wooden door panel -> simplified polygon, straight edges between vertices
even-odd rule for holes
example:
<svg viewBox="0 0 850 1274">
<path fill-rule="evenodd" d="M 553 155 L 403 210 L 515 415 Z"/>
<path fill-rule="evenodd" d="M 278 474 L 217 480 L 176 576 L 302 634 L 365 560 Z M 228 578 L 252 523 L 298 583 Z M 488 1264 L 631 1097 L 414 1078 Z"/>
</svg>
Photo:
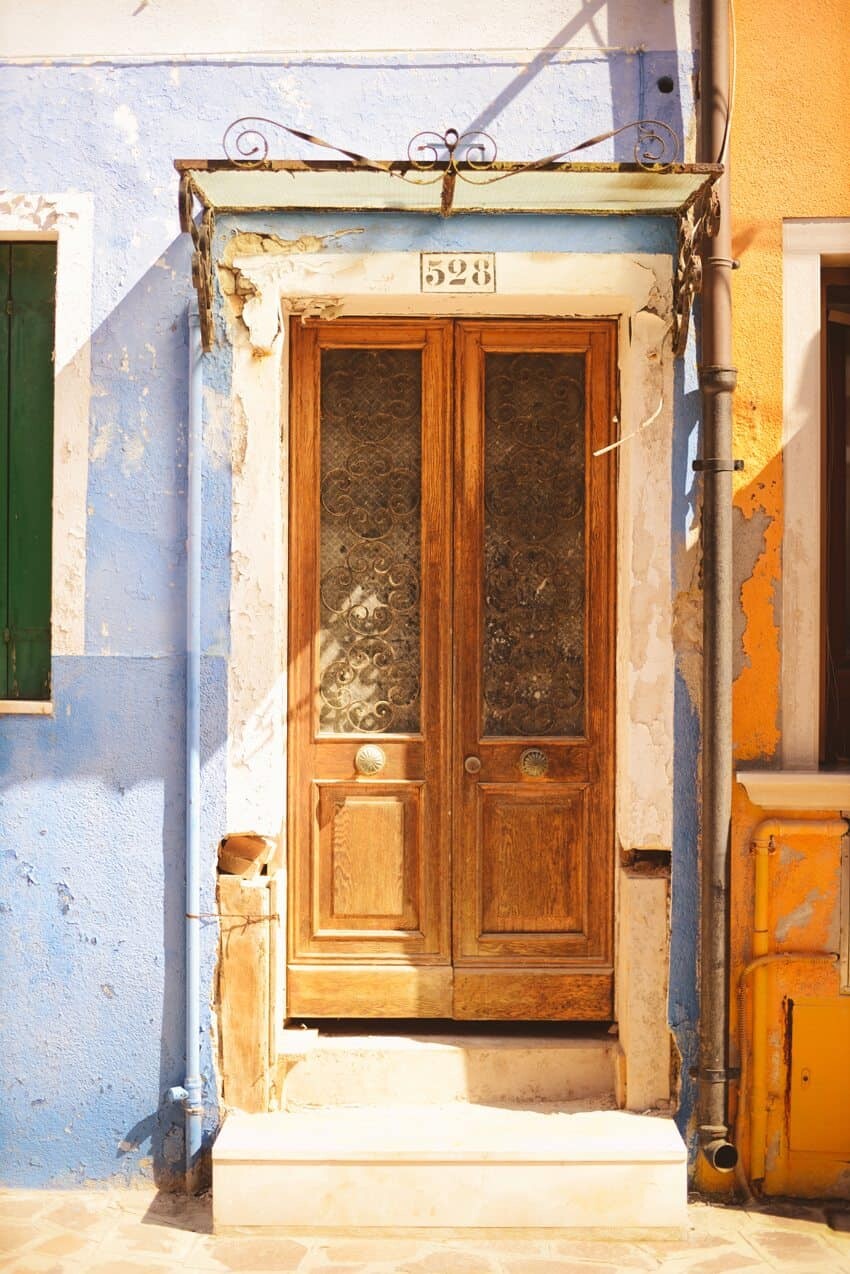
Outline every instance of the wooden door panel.
<svg viewBox="0 0 850 1274">
<path fill-rule="evenodd" d="M 505 1020 L 602 1021 L 613 1017 L 613 987 L 609 966 L 598 968 L 589 965 L 572 972 L 551 968 L 548 962 L 544 965 L 510 970 L 498 967 L 469 967 L 458 965 L 454 968 L 453 1017 L 459 1020 Z"/>
<path fill-rule="evenodd" d="M 393 969 L 397 963 L 445 966 L 450 986 L 450 933 L 447 730 L 450 682 L 449 486 L 445 481 L 451 418 L 449 372 L 452 335 L 450 323 L 349 320 L 328 324 L 294 322 L 291 327 L 290 556 L 289 809 L 290 864 L 288 1012 L 314 1016 L 370 1015 L 369 998 L 389 1017 L 449 1008 L 445 1001 L 446 976 Z M 357 752 L 366 742 L 379 746 L 383 764 L 375 774 L 357 772 Z"/>
<path fill-rule="evenodd" d="M 302 960 L 289 965 L 287 979 L 287 994 L 290 1016 L 313 1018 L 329 1017 L 409 1019 L 416 1018 L 451 1018 L 453 1014 L 453 971 L 449 964 L 423 961 L 412 964 L 390 959 L 357 963 L 324 961 L 316 965 Z"/>
<path fill-rule="evenodd" d="M 566 934 L 583 935 L 586 925 L 586 900 L 583 859 L 586 840 L 586 788 L 561 790 L 548 787 L 542 794 L 527 788 L 480 784 L 482 852 L 481 860 L 479 945 L 493 939 L 501 944 L 528 936 L 533 946 L 533 935 Z"/>
<path fill-rule="evenodd" d="M 390 938 L 405 938 L 421 946 L 422 885 L 424 880 L 421 788 L 418 784 L 396 785 L 322 783 L 317 785 L 316 804 L 318 818 L 313 840 L 314 854 L 313 875 L 318 884 L 314 933 L 317 938 L 359 938 L 365 931 Z"/>
<path fill-rule="evenodd" d="M 593 454 L 610 441 L 614 396 L 615 325 L 574 322 L 460 323 L 456 332 L 455 538 L 456 642 L 455 646 L 454 885 L 455 1010 L 457 1017 L 591 1017 L 608 1015 L 612 1001 L 614 566 L 614 460 Z"/>
</svg>

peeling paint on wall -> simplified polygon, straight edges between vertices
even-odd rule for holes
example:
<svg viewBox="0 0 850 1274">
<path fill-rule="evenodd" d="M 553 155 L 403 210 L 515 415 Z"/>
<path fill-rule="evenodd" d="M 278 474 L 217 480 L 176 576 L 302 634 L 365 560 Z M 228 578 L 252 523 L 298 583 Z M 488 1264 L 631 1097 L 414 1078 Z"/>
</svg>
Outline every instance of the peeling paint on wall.
<svg viewBox="0 0 850 1274">
<path fill-rule="evenodd" d="M 771 520 L 763 510 L 755 508 L 748 518 L 737 505 L 733 510 L 733 573 L 735 605 L 733 613 L 733 679 L 737 680 L 745 667 L 751 667 L 751 660 L 744 648 L 744 639 L 749 618 L 744 608 L 743 592 L 744 584 L 752 578 L 757 561 L 765 551 L 767 529 Z"/>
</svg>

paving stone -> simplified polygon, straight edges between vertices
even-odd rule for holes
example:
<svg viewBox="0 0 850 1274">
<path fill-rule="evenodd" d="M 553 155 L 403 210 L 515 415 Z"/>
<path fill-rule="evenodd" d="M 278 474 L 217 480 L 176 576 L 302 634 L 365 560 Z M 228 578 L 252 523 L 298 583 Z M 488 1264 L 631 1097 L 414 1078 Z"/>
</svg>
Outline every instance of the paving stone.
<svg viewBox="0 0 850 1274">
<path fill-rule="evenodd" d="M 11 1266 L 5 1267 L 4 1274 L 68 1274 L 72 1267 L 65 1262 L 57 1262 L 52 1258 L 28 1256 Z M 77 1265 L 73 1267 L 76 1271 L 80 1271 L 82 1267 Z"/>
<path fill-rule="evenodd" d="M 586 1240 L 558 1240 L 553 1243 L 553 1251 L 561 1256 L 573 1259 L 613 1263 L 622 1269 L 653 1270 L 657 1269 L 657 1261 L 652 1254 L 624 1241 Z"/>
<path fill-rule="evenodd" d="M 406 1263 L 399 1268 L 407 1274 L 491 1274 L 493 1264 L 484 1256 L 446 1247 L 444 1250 L 433 1252 L 418 1260 Z"/>
<path fill-rule="evenodd" d="M 551 1241 L 532 1237 L 500 1237 L 491 1238 L 487 1237 L 471 1238 L 465 1241 L 465 1246 L 472 1250 L 497 1258 L 503 1258 L 515 1253 L 529 1258 L 534 1255 L 545 1255 L 550 1253 L 552 1249 Z"/>
<path fill-rule="evenodd" d="M 39 1210 L 38 1204 L 28 1196 L 23 1197 L 7 1196 L 0 1195 L 0 1220 L 13 1219 L 30 1220 Z"/>
<path fill-rule="evenodd" d="M 160 1253 L 171 1254 L 176 1257 L 188 1250 L 193 1241 L 191 1234 L 183 1229 L 156 1224 L 151 1225 L 143 1222 L 131 1222 L 123 1221 L 111 1232 L 109 1240 L 111 1244 L 123 1245 L 130 1254 L 155 1254 Z"/>
<path fill-rule="evenodd" d="M 212 1202 L 210 1196 L 190 1197 L 171 1195 L 160 1195 L 152 1200 L 144 1215 L 145 1224 L 159 1225 L 172 1229 L 182 1229 L 197 1233 L 212 1234 Z"/>
<path fill-rule="evenodd" d="M 4 1222 L 0 1224 L 0 1253 L 9 1253 L 17 1251 L 28 1243 L 33 1238 L 33 1231 L 30 1226 L 22 1224 L 10 1224 Z"/>
<path fill-rule="evenodd" d="M 122 1258 L 120 1259 L 108 1259 L 86 1267 L 86 1274 L 139 1274 L 163 1274 L 163 1271 L 169 1269 L 173 1270 L 173 1266 L 163 1264 L 141 1263 Z"/>
<path fill-rule="evenodd" d="M 327 1264 L 323 1263 L 320 1265 L 310 1265 L 309 1269 L 317 1274 L 365 1274 L 365 1271 L 375 1267 L 369 1267 L 361 1265 L 347 1265 Z"/>
<path fill-rule="evenodd" d="M 720 1248 L 732 1248 L 734 1236 L 703 1234 L 694 1233 L 685 1239 L 679 1240 L 648 1240 L 641 1245 L 642 1249 L 648 1251 L 656 1256 L 668 1258 L 682 1254 L 698 1253 Z"/>
<path fill-rule="evenodd" d="M 816 1236 L 795 1231 L 776 1232 L 760 1230 L 752 1233 L 749 1238 L 758 1249 L 762 1249 L 764 1253 L 778 1269 L 810 1269 L 829 1270 L 831 1265 L 833 1270 L 846 1267 L 836 1250 Z"/>
<path fill-rule="evenodd" d="M 69 1230 L 83 1232 L 90 1232 L 97 1228 L 103 1232 L 112 1221 L 111 1208 L 94 1208 L 81 1204 L 64 1200 L 59 1206 L 46 1209 L 42 1214 L 43 1219 L 53 1225 Z"/>
<path fill-rule="evenodd" d="M 566 1260 L 562 1257 L 554 1256 L 546 1258 L 532 1258 L 526 1261 L 512 1261 L 504 1264 L 504 1269 L 510 1274 L 617 1274 L 621 1267 L 615 1264 L 594 1262 L 590 1263 Z"/>
<path fill-rule="evenodd" d="M 772 1268 L 757 1256 L 731 1247 L 726 1251 L 710 1257 L 700 1258 L 693 1263 L 689 1262 L 679 1267 L 688 1274 L 734 1274 L 738 1271 L 747 1271 L 747 1274 L 755 1274 L 756 1269 Z"/>
<path fill-rule="evenodd" d="M 421 1240 L 407 1240 L 388 1237 L 386 1238 L 371 1238 L 331 1241 L 323 1240 L 321 1246 L 326 1253 L 328 1260 L 346 1263 L 397 1263 L 406 1260 L 414 1259 L 428 1254 L 430 1245 Z"/>
<path fill-rule="evenodd" d="M 35 1254 L 59 1258 L 73 1256 L 78 1254 L 89 1245 L 84 1237 L 71 1233 L 64 1233 L 49 1238 L 35 1245 L 31 1250 Z"/>
<path fill-rule="evenodd" d="M 244 1271 L 285 1271 L 298 1269 L 307 1251 L 305 1245 L 294 1240 L 247 1236 L 241 1237 L 223 1237 L 211 1240 L 210 1249 L 223 1270 Z"/>
</svg>

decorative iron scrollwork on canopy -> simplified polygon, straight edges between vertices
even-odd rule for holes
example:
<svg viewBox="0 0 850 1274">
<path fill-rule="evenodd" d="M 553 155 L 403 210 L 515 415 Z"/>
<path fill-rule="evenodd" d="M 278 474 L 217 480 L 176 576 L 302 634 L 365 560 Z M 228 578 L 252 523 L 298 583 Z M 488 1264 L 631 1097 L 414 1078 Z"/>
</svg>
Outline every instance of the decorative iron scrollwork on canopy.
<svg viewBox="0 0 850 1274">
<path fill-rule="evenodd" d="M 256 168 L 268 161 L 271 148 L 268 129 L 278 130 L 310 145 L 333 151 L 357 167 L 390 173 L 405 181 L 422 184 L 423 174 L 431 173 L 435 182 L 452 175 L 473 184 L 489 184 L 517 174 L 556 165 L 569 165 L 571 157 L 635 129 L 634 163 L 648 172 L 666 172 L 677 162 L 681 148 L 678 136 L 667 123 L 653 119 L 637 120 L 594 136 L 566 149 L 535 160 L 519 163 L 504 163 L 498 160 L 498 147 L 491 135 L 481 130 L 463 132 L 451 127 L 443 133 L 433 130 L 420 131 L 407 143 L 408 164 L 373 159 L 267 117 L 245 116 L 232 121 L 223 134 L 222 145 L 226 158 L 232 163 L 245 168 Z"/>
</svg>

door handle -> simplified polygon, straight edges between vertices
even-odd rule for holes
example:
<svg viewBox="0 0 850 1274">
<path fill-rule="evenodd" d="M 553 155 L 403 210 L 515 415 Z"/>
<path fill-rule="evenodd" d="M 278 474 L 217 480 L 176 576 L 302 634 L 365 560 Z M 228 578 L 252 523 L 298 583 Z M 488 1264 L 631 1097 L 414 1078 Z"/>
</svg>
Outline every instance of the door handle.
<svg viewBox="0 0 850 1274">
<path fill-rule="evenodd" d="M 470 755 L 465 758 L 464 767 L 467 773 L 472 774 L 476 774 L 480 772 L 482 763 L 479 757 L 474 755 Z"/>
<path fill-rule="evenodd" d="M 383 749 L 375 744 L 365 744 L 359 748 L 355 755 L 354 765 L 358 775 L 369 776 L 379 773 L 384 767 L 386 763 L 386 755 Z"/>
</svg>

